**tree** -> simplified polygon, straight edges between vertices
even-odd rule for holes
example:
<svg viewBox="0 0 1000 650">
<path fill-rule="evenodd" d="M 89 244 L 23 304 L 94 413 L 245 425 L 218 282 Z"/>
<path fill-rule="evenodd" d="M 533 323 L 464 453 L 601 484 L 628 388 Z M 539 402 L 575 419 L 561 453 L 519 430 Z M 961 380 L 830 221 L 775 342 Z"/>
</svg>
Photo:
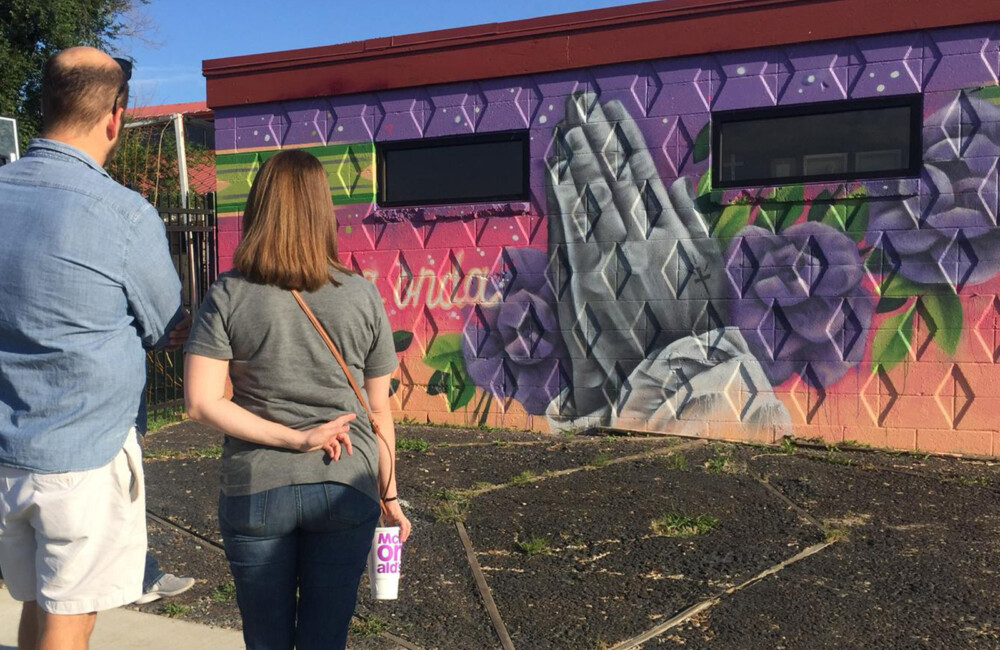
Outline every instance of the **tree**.
<svg viewBox="0 0 1000 650">
<path fill-rule="evenodd" d="M 180 182 L 176 136 L 171 120 L 134 128 L 124 128 L 119 138 L 119 144 L 113 156 L 108 162 L 107 169 L 112 178 L 142 194 L 155 204 L 164 196 L 175 196 L 179 194 Z M 202 145 L 185 141 L 185 152 L 188 168 L 192 171 L 202 167 L 214 165 L 214 154 Z"/>
<path fill-rule="evenodd" d="M 43 64 L 55 52 L 75 45 L 87 45 L 113 51 L 116 39 L 133 34 L 137 9 L 149 0 L 0 0 L 0 108 L 0 115 L 18 118 L 19 125 L 19 140 L 24 143 L 37 134 L 41 126 L 40 84 Z"/>
</svg>

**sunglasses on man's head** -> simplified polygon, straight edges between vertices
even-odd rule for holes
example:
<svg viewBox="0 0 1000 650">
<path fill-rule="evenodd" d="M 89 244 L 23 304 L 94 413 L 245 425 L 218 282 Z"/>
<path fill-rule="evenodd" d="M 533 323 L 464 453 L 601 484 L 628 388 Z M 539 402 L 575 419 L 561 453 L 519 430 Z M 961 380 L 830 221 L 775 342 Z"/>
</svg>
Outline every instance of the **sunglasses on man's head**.
<svg viewBox="0 0 1000 650">
<path fill-rule="evenodd" d="M 113 105 L 112 112 L 116 112 L 118 99 L 122 94 L 131 78 L 133 69 L 133 62 L 127 59 L 116 57 L 113 59 L 121 68 L 123 75 L 123 80 L 117 91 Z"/>
</svg>

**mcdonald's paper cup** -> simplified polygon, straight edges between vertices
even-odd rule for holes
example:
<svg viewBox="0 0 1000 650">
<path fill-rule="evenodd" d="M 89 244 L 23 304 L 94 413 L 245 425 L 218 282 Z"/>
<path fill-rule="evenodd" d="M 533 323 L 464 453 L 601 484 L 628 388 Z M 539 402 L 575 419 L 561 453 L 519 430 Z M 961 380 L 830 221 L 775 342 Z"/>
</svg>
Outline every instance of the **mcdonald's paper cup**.
<svg viewBox="0 0 1000 650">
<path fill-rule="evenodd" d="M 401 562 L 402 544 L 400 540 L 400 530 L 398 526 L 392 527 L 377 527 L 368 559 L 368 571 L 372 597 L 376 600 L 395 600 L 398 595 L 398 587 Z"/>
</svg>

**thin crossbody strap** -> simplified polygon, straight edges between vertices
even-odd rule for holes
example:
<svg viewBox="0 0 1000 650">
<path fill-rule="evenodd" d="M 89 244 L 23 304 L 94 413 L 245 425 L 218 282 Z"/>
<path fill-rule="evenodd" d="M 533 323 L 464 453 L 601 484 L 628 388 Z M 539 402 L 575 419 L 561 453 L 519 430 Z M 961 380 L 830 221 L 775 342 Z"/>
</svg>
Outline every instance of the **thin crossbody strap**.
<svg viewBox="0 0 1000 650">
<path fill-rule="evenodd" d="M 391 483 L 394 475 L 394 462 L 392 462 L 392 450 L 375 420 L 367 402 L 362 394 L 337 347 L 336 346 L 297 290 L 290 290 L 293 296 L 327 346 L 342 369 L 350 385 L 367 415 L 377 439 L 381 441 L 386 448 L 390 463 L 390 472 L 389 479 L 386 483 L 386 491 Z M 385 511 L 384 500 L 388 493 L 380 491 L 380 505 Z"/>
</svg>

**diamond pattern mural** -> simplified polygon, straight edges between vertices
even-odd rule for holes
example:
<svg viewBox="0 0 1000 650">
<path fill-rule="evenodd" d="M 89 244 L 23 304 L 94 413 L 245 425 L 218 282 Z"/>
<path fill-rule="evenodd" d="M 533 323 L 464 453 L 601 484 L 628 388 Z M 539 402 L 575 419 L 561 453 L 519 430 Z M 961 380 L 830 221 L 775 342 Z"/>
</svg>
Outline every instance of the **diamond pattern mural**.
<svg viewBox="0 0 1000 650">
<path fill-rule="evenodd" d="M 928 450 L 995 454 L 1000 430 L 989 408 L 1000 395 L 995 366 L 1000 357 L 1000 23 L 673 59 L 220 110 L 217 138 L 236 147 L 218 154 L 219 206 L 230 249 L 220 252 L 226 265 L 253 177 L 268 157 L 285 148 L 304 148 L 319 157 L 328 173 L 345 259 L 377 285 L 401 342 L 395 406 L 409 416 L 437 421 L 505 423 L 545 430 L 601 424 L 664 431 L 703 432 L 719 425 L 743 426 L 756 441 L 788 434 L 916 445 Z M 712 191 L 710 112 L 923 92 L 923 168 L 919 178 Z M 375 205 L 375 142 L 502 131 L 530 129 L 530 201 L 387 210 Z"/>
</svg>

